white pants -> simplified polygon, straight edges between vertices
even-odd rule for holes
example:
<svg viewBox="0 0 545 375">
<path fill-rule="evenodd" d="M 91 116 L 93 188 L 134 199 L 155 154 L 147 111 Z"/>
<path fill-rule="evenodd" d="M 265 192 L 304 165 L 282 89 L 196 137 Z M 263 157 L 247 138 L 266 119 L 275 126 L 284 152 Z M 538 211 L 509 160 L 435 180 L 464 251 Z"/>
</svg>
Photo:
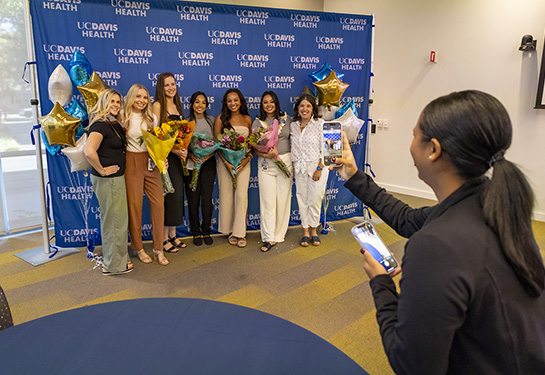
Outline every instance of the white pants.
<svg viewBox="0 0 545 375">
<path fill-rule="evenodd" d="M 283 242 L 289 223 L 291 204 L 292 177 L 288 178 L 276 165 L 274 159 L 264 158 L 258 158 L 258 172 L 260 203 L 261 236 L 263 242 Z M 285 163 L 289 170 L 293 175 L 293 169 L 291 159 L 291 153 L 279 155 L 281 160 Z"/>
<path fill-rule="evenodd" d="M 318 163 L 318 161 L 306 163 L 306 173 L 295 173 L 296 193 L 302 228 L 315 227 L 319 225 L 321 206 L 325 193 L 329 172 L 328 168 L 324 167 L 322 171 L 321 178 L 317 181 L 312 180 L 312 176 L 316 170 Z"/>
</svg>

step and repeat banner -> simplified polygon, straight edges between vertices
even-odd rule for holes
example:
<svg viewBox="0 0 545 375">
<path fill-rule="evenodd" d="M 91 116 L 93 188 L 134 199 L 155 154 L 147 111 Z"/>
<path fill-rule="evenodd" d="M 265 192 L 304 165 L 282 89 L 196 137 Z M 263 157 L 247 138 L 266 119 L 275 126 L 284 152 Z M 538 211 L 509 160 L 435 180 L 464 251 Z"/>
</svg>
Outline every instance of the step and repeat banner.
<svg viewBox="0 0 545 375">
<path fill-rule="evenodd" d="M 204 91 L 209 98 L 208 113 L 215 116 L 220 113 L 223 94 L 230 88 L 238 88 L 245 95 L 252 119 L 258 114 L 261 94 L 267 90 L 274 90 L 279 98 L 282 110 L 292 115 L 294 102 L 306 86 L 314 90 L 311 75 L 318 76 L 325 66 L 330 66 L 348 87 L 340 99 L 339 107 L 350 104 L 364 124 L 352 149 L 362 169 L 365 158 L 372 41 L 372 16 L 316 12 L 178 1 L 72 0 L 30 0 L 31 12 L 42 114 L 49 114 L 54 104 L 48 99 L 48 79 L 59 63 L 68 71 L 73 54 L 79 50 L 106 84 L 125 95 L 132 84 L 139 83 L 147 87 L 153 98 L 158 73 L 172 72 L 177 80 L 184 114 L 189 115 L 189 98 L 194 91 Z M 93 236 L 100 244 L 100 211 L 89 177 L 80 172 L 70 172 L 70 165 L 63 153 L 47 154 L 52 209 L 55 223 L 56 244 L 60 246 L 85 246 Z M 327 222 L 363 214 L 363 205 L 342 187 L 343 182 L 336 172 L 330 173 L 324 205 Z M 253 158 L 249 192 L 248 229 L 258 229 L 260 224 L 259 193 L 256 158 Z M 143 234 L 145 239 L 151 239 L 149 209 L 145 200 Z M 294 187 L 290 225 L 300 224 Z M 216 209 L 212 228 L 217 229 L 218 196 L 216 187 L 214 201 Z M 178 228 L 178 235 L 189 235 L 188 224 Z M 84 106 L 84 100 L 74 85 L 74 98 Z"/>
</svg>

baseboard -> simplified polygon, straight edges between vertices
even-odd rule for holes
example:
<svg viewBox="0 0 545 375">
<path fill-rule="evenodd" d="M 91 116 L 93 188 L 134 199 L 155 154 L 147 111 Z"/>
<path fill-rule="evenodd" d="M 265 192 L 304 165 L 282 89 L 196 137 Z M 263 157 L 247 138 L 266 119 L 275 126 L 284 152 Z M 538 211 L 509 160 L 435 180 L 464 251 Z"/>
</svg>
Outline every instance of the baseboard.
<svg viewBox="0 0 545 375">
<path fill-rule="evenodd" d="M 433 200 L 437 200 L 433 192 L 417 189 L 408 188 L 401 186 L 388 184 L 384 184 L 379 182 L 377 182 L 378 185 L 393 193 L 397 193 Z M 545 212 L 533 211 L 533 220 L 543 222 L 545 222 Z"/>
</svg>

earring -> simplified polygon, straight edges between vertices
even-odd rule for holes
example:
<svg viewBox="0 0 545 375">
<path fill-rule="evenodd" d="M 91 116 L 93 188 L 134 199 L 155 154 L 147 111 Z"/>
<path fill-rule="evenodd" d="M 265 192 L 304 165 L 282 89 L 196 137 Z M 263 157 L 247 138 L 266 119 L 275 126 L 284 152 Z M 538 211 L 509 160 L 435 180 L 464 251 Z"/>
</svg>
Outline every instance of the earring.
<svg viewBox="0 0 545 375">
<path fill-rule="evenodd" d="M 432 155 L 430 155 L 429 157 L 430 161 L 432 159 Z"/>
</svg>

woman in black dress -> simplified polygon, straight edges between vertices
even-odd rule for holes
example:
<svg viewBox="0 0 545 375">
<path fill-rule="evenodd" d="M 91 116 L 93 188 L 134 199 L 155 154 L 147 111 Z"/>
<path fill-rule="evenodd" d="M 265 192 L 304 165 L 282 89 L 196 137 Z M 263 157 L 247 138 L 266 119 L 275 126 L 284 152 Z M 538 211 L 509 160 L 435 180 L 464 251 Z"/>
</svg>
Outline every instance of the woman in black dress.
<svg viewBox="0 0 545 375">
<path fill-rule="evenodd" d="M 187 149 L 181 149 L 173 148 L 168 156 L 168 173 L 176 192 L 167 194 L 164 199 L 165 211 L 163 251 L 175 253 L 187 246 L 180 239 L 176 237 L 176 226 L 183 224 L 184 202 L 184 189 L 182 163 L 181 160 L 187 158 Z M 159 124 L 169 121 L 184 119 L 177 88 L 177 83 L 173 74 L 166 72 L 159 75 L 157 79 L 155 97 L 155 101 L 153 105 L 153 112 L 159 120 Z"/>
</svg>

